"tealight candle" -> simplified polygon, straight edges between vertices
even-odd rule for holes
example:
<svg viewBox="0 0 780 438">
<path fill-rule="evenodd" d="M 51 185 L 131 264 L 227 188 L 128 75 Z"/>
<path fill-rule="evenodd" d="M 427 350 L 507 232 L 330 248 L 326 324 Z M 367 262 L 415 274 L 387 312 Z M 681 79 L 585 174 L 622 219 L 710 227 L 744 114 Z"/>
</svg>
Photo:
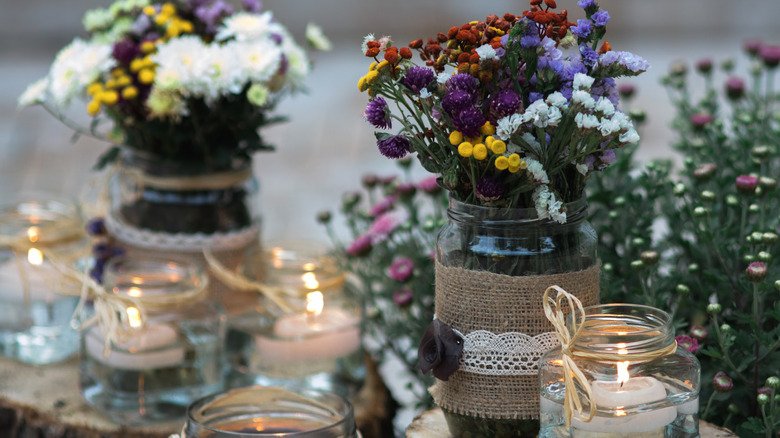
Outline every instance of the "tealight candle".
<svg viewBox="0 0 780 438">
<path fill-rule="evenodd" d="M 30 248 L 27 252 L 25 260 L 18 260 L 13 256 L 0 265 L 0 301 L 12 303 L 21 303 L 27 301 L 51 301 L 58 295 L 54 290 L 62 276 L 57 270 L 43 259 L 42 252 L 36 248 Z"/>
</svg>

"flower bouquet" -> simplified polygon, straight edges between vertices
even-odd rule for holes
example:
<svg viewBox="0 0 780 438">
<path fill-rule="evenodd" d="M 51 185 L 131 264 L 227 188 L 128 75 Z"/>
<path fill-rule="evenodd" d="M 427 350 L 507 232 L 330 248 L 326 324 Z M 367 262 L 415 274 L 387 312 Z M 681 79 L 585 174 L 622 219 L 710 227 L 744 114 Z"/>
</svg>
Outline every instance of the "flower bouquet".
<svg viewBox="0 0 780 438">
<path fill-rule="evenodd" d="M 432 371 L 439 381 L 430 390 L 448 418 L 451 431 L 459 436 L 501 436 L 520 433 L 537 434 L 538 408 L 537 360 L 556 342 L 542 310 L 542 292 L 553 283 L 575 292 L 585 305 L 597 303 L 599 273 L 595 233 L 586 221 L 587 207 L 583 192 L 587 178 L 615 161 L 615 150 L 640 139 L 629 116 L 617 109 L 619 96 L 613 78 L 640 74 L 649 67 L 645 60 L 631 53 L 614 51 L 603 39 L 610 16 L 592 0 L 579 0 L 586 17 L 570 23 L 567 10 L 556 12 L 555 0 L 532 0 L 530 9 L 519 15 L 489 16 L 483 21 L 473 21 L 437 34 L 435 38 L 414 40 L 408 47 L 396 48 L 388 37 L 365 37 L 363 53 L 374 61 L 357 85 L 371 97 L 364 118 L 380 130 L 400 126 L 398 133 L 377 132 L 377 147 L 382 155 L 396 159 L 414 152 L 424 168 L 439 175 L 438 182 L 450 192 L 449 221 L 439 233 L 436 260 L 436 319 L 421 343 L 419 354 L 422 371 Z M 412 63 L 414 50 L 425 66 Z"/>
<path fill-rule="evenodd" d="M 258 133 L 258 129 L 284 119 L 271 114 L 282 96 L 301 89 L 310 68 L 307 55 L 283 25 L 275 21 L 270 11 L 262 12 L 259 0 L 243 0 L 244 10 L 236 11 L 222 0 L 186 0 L 166 2 L 154 0 L 120 0 L 108 7 L 88 11 L 83 20 L 89 39 L 76 38 L 58 53 L 48 75 L 31 86 L 20 99 L 21 105 L 40 104 L 77 132 L 104 138 L 116 145 L 101 157 L 98 168 L 120 157 L 111 215 L 106 219 L 111 232 L 135 228 L 155 232 L 193 234 L 231 233 L 252 228 L 256 217 L 247 204 L 254 190 L 251 169 L 251 154 L 272 149 Z M 64 114 L 77 100 L 91 121 L 87 129 Z M 307 32 L 313 44 L 325 49 L 329 43 L 312 24 Z"/>
</svg>

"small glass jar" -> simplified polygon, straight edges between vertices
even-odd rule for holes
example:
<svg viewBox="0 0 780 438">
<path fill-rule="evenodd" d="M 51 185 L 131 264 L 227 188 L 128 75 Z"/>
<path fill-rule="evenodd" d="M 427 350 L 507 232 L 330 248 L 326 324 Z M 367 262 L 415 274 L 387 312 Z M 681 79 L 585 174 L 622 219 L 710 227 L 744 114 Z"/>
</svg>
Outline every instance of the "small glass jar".
<svg viewBox="0 0 780 438">
<path fill-rule="evenodd" d="M 142 321 L 140 309 L 131 304 L 126 307 L 129 332 L 110 346 L 110 351 L 106 354 L 106 334 L 101 326 L 94 326 L 82 332 L 80 376 L 81 393 L 90 404 L 117 422 L 127 425 L 135 425 L 179 419 L 184 416 L 187 406 L 196 399 L 222 389 L 226 319 L 224 312 L 217 304 L 206 298 L 207 279 L 202 268 L 188 261 L 122 258 L 110 261 L 104 272 L 104 287 L 110 293 L 137 301 L 147 317 Z"/>
<path fill-rule="evenodd" d="M 231 368 L 228 383 L 231 387 L 258 384 L 276 386 L 298 386 L 331 391 L 347 396 L 356 392 L 362 384 L 365 374 L 365 362 L 361 345 L 363 307 L 347 289 L 344 273 L 314 243 L 301 242 L 292 245 L 274 246 L 269 250 L 249 255 L 246 270 L 249 277 L 265 284 L 278 295 L 275 301 L 261 294 L 255 307 L 242 314 L 231 316 L 229 323 L 228 352 Z"/>
<path fill-rule="evenodd" d="M 193 403 L 187 410 L 187 419 L 181 434 L 181 438 L 248 438 L 269 436 L 278 437 L 313 438 L 357 438 L 361 435 L 357 432 L 352 405 L 345 399 L 333 393 L 307 389 L 287 389 L 276 387 L 255 386 L 236 389 L 222 393 L 208 396 Z"/>
<path fill-rule="evenodd" d="M 71 266 L 87 253 L 88 244 L 77 205 L 69 199 L 50 194 L 38 193 L 23 193 L 0 200 L 0 284 L 0 354 L 29 364 L 48 364 L 64 360 L 77 352 L 79 335 L 70 326 L 70 321 L 79 299 L 79 285 L 63 276 L 43 253 L 56 257 L 59 264 Z"/>
<path fill-rule="evenodd" d="M 609 304 L 585 308 L 586 320 L 582 331 L 574 344 L 574 361 L 589 382 L 597 409 L 595 417 L 589 421 L 574 412 L 571 427 L 565 425 L 564 402 L 567 389 L 564 383 L 564 372 L 561 347 L 552 350 L 543 356 L 540 369 L 541 409 L 541 437 L 626 437 L 691 438 L 698 437 L 698 417 L 700 378 L 700 366 L 696 357 L 682 347 L 671 350 L 675 341 L 672 317 L 668 313 L 652 307 L 628 304 Z M 587 416 L 589 406 L 581 396 Z M 599 359 L 585 358 L 581 355 L 595 355 Z M 578 395 L 584 394 L 580 388 Z"/>
</svg>

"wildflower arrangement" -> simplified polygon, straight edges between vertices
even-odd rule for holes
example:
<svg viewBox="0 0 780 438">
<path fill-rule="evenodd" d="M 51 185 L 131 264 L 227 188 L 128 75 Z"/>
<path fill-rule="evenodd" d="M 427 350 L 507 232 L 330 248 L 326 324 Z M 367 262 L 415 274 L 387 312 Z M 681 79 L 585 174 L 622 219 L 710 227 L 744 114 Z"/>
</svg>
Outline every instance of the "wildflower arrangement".
<svg viewBox="0 0 780 438">
<path fill-rule="evenodd" d="M 226 169 L 236 160 L 248 161 L 253 152 L 272 149 L 258 134 L 257 129 L 282 119 L 269 115 L 282 96 L 301 89 L 310 67 L 307 55 L 283 25 L 275 21 L 270 11 L 262 12 L 260 0 L 243 0 L 243 10 L 238 11 L 222 0 L 119 0 L 107 8 L 100 8 L 87 12 L 83 21 L 89 37 L 75 39 L 58 53 L 47 76 L 30 86 L 20 99 L 22 105 L 40 104 L 79 133 L 97 135 L 166 161 L 205 163 L 212 169 Z M 78 100 L 92 121 L 88 130 L 66 117 L 64 111 Z M 318 27 L 310 24 L 306 34 L 313 46 L 327 50 L 329 43 Z M 104 121 L 111 121 L 114 129 L 100 128 Z"/>
<path fill-rule="evenodd" d="M 446 196 L 433 177 L 417 182 L 401 182 L 395 177 L 380 178 L 374 175 L 365 175 L 362 180 L 364 191 L 349 193 L 344 196 L 341 211 L 351 236 L 347 244 L 335 235 L 331 213 L 327 212 L 320 214 L 319 219 L 327 227 L 334 244 L 336 257 L 345 268 L 360 280 L 360 296 L 364 298 L 367 306 L 367 332 L 373 341 L 366 346 L 380 364 L 392 359 L 403 364 L 403 378 L 412 397 L 395 394 L 397 399 L 409 407 L 431 407 L 433 402 L 426 389 L 434 380 L 429 376 L 425 376 L 418 372 L 417 343 L 425 331 L 434 314 L 434 265 L 433 258 L 436 235 L 445 218 Z"/>
<path fill-rule="evenodd" d="M 719 70 L 710 58 L 695 63 L 695 81 L 704 84 L 705 92 L 700 99 L 692 94 L 689 67 L 681 63 L 675 64 L 663 79 L 676 109 L 673 125 L 678 137 L 674 146 L 684 157 L 684 167 L 678 180 L 669 175 L 668 166 L 657 162 L 637 174 L 630 165 L 612 167 L 598 179 L 607 197 L 590 196 L 590 203 L 606 214 L 591 217 L 596 229 L 612 228 L 612 234 L 603 233 L 599 253 L 605 263 L 605 299 L 638 302 L 672 310 L 678 329 L 678 344 L 697 355 L 703 368 L 700 418 L 733 429 L 739 437 L 771 437 L 780 433 L 780 269 L 775 260 L 780 248 L 780 206 L 777 177 L 780 173 L 780 119 L 774 82 L 780 63 L 780 47 L 750 41 L 745 44 L 751 78 L 746 79 L 735 74 L 733 60 L 724 61 L 720 68 L 726 79 L 718 81 Z M 668 223 L 662 236 L 653 239 L 648 222 Z"/>
<path fill-rule="evenodd" d="M 556 0 L 532 0 L 530 9 L 519 15 L 489 16 L 483 21 L 473 21 L 441 33 L 425 42 L 421 39 L 411 42 L 408 47 L 396 47 L 388 37 L 379 38 L 369 35 L 364 39 L 362 52 L 373 60 L 366 75 L 359 79 L 358 89 L 368 92 L 370 100 L 363 117 L 377 129 L 392 129 L 394 123 L 401 128 L 396 134 L 376 132 L 377 146 L 382 155 L 396 159 L 415 152 L 424 169 L 440 175 L 439 183 L 458 201 L 492 207 L 536 207 L 541 218 L 550 217 L 559 222 L 566 222 L 565 203 L 581 198 L 587 177 L 615 162 L 615 149 L 637 142 L 639 138 L 629 117 L 617 108 L 619 99 L 614 77 L 639 75 L 650 67 L 645 60 L 628 52 L 614 51 L 606 40 L 602 42 L 610 16 L 592 0 L 578 1 L 586 17 L 570 23 L 567 10 L 556 12 Z M 425 64 L 417 66 L 412 60 L 414 50 Z"/>
</svg>

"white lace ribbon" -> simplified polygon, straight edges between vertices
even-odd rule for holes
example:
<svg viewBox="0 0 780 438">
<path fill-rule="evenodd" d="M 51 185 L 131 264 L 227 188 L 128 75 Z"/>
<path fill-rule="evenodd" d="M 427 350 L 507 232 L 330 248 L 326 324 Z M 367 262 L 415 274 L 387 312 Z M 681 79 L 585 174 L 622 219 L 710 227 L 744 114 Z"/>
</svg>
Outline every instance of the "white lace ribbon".
<svg viewBox="0 0 780 438">
<path fill-rule="evenodd" d="M 539 361 L 543 354 L 559 345 L 555 332 L 547 332 L 534 336 L 516 332 L 497 334 L 483 330 L 474 331 L 465 335 L 458 331 L 454 330 L 464 341 L 464 347 L 460 362 L 459 370 L 482 375 L 505 376 L 537 375 Z"/>
</svg>

